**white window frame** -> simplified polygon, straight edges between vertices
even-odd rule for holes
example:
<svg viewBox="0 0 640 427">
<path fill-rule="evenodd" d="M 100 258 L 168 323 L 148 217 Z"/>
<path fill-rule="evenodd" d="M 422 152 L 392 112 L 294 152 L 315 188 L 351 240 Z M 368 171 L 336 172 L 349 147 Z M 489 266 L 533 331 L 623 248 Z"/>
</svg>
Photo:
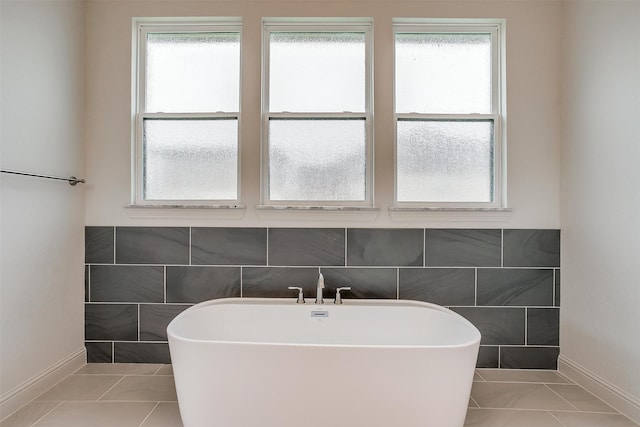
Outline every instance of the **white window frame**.
<svg viewBox="0 0 640 427">
<path fill-rule="evenodd" d="M 261 166 L 261 206 L 310 207 L 324 206 L 337 208 L 346 207 L 373 207 L 373 65 L 373 20 L 369 18 L 263 18 L 262 103 Z M 342 200 L 338 201 L 328 200 L 271 200 L 269 196 L 269 142 L 268 138 L 269 120 L 274 119 L 365 119 L 365 153 L 365 200 Z M 269 55 L 270 33 L 275 32 L 361 32 L 365 34 L 365 111 L 361 113 L 350 112 L 346 111 L 341 113 L 313 112 L 277 112 L 273 113 L 269 111 Z"/>
<path fill-rule="evenodd" d="M 205 32 L 238 33 L 240 37 L 240 78 L 242 74 L 242 19 L 238 17 L 192 18 L 133 18 L 132 62 L 132 205 L 137 206 L 238 206 L 241 199 L 240 170 L 241 161 L 240 157 L 241 151 L 241 100 L 242 84 L 241 77 L 238 97 L 238 111 L 231 112 L 165 113 L 161 112 L 153 113 L 146 112 L 146 35 L 150 33 Z M 144 119 L 237 119 L 237 168 L 236 199 L 200 200 L 185 199 L 165 200 L 144 200 L 143 139 Z"/>
<path fill-rule="evenodd" d="M 394 143 L 394 209 L 497 209 L 506 208 L 506 135 L 505 114 L 506 108 L 505 83 L 505 53 L 504 20 L 460 19 L 419 19 L 421 20 L 396 18 L 393 22 L 393 43 L 394 49 L 393 83 Z M 493 121 L 493 130 L 494 134 L 493 145 L 493 200 L 489 202 L 444 202 L 422 201 L 414 202 L 398 201 L 397 132 L 397 127 L 399 120 L 463 120 L 476 121 L 489 120 Z M 491 34 L 491 113 L 485 114 L 451 114 L 397 113 L 395 88 L 396 74 L 396 60 L 395 55 L 396 35 L 400 33 L 467 33 L 472 34 L 487 33 Z"/>
</svg>

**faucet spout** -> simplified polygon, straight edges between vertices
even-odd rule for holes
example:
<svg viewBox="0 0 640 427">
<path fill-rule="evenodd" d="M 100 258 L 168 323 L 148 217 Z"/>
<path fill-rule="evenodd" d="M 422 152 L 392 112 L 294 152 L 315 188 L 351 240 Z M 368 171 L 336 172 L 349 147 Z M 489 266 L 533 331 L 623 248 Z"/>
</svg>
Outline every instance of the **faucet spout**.
<svg viewBox="0 0 640 427">
<path fill-rule="evenodd" d="M 325 287 L 324 278 L 322 274 L 320 272 L 317 284 L 317 294 L 315 302 L 317 304 L 322 304 L 324 303 L 323 298 L 323 290 Z"/>
</svg>

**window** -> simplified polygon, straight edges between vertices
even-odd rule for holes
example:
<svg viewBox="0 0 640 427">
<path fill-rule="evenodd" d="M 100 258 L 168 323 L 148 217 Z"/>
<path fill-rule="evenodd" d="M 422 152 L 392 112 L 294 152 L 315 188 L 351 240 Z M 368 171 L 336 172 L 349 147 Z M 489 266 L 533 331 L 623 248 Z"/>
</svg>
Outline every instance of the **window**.
<svg viewBox="0 0 640 427">
<path fill-rule="evenodd" d="M 371 205 L 371 144 L 371 62 L 370 21 L 347 22 L 343 21 L 311 20 L 299 22 L 264 20 L 263 124 L 263 204 L 276 205 L 319 205 L 364 206 Z"/>
<path fill-rule="evenodd" d="M 236 20 L 221 20 L 214 22 L 186 21 L 178 22 L 140 20 L 136 23 L 137 49 L 136 97 L 135 104 L 136 122 L 135 149 L 136 153 L 134 203 L 139 204 L 215 204 L 238 201 L 238 165 L 240 82 L 240 23 Z"/>
<path fill-rule="evenodd" d="M 500 26 L 495 23 L 468 23 L 462 24 L 394 22 L 395 49 L 396 196 L 397 206 L 452 207 L 502 207 L 501 91 Z"/>
</svg>

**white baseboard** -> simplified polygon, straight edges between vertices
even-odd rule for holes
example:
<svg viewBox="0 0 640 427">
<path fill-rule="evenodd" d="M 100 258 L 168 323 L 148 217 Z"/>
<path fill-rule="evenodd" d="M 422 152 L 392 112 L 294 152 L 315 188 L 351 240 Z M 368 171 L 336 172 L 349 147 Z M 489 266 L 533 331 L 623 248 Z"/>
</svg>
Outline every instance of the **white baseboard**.
<svg viewBox="0 0 640 427">
<path fill-rule="evenodd" d="M 41 394 L 81 367 L 86 363 L 86 351 L 84 347 L 69 355 L 47 369 L 38 374 L 11 390 L 0 396 L 0 421 L 6 418 Z"/>
<path fill-rule="evenodd" d="M 640 424 L 640 399 L 624 391 L 580 365 L 560 355 L 558 362 L 558 371 L 562 374 L 576 383 L 635 422 Z"/>
</svg>

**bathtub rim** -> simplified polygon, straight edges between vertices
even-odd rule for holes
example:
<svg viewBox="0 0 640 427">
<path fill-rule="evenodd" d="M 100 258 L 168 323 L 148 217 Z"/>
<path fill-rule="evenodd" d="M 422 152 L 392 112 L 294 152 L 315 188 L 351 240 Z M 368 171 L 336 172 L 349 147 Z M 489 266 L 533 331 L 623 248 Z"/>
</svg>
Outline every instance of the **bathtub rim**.
<svg viewBox="0 0 640 427">
<path fill-rule="evenodd" d="M 297 347 L 320 348 L 352 348 L 375 349 L 452 349 L 474 347 L 479 347 L 481 339 L 481 333 L 474 324 L 458 313 L 448 308 L 432 303 L 412 300 L 394 299 L 343 299 L 343 305 L 334 305 L 331 299 L 324 304 L 315 304 L 313 299 L 306 299 L 306 307 L 316 307 L 319 311 L 323 307 L 330 306 L 338 308 L 342 306 L 401 306 L 418 307 L 437 310 L 451 316 L 464 323 L 470 328 L 475 338 L 458 344 L 436 345 L 425 345 L 409 344 L 405 345 L 395 344 L 391 345 L 371 344 L 328 344 L 240 341 L 197 339 L 177 335 L 171 328 L 181 319 L 193 311 L 214 305 L 231 305 L 235 304 L 248 305 L 252 304 L 267 305 L 297 305 L 296 300 L 288 298 L 229 297 L 204 301 L 187 308 L 176 316 L 167 326 L 167 337 L 171 348 L 171 340 L 192 343 L 249 346 Z"/>
</svg>

